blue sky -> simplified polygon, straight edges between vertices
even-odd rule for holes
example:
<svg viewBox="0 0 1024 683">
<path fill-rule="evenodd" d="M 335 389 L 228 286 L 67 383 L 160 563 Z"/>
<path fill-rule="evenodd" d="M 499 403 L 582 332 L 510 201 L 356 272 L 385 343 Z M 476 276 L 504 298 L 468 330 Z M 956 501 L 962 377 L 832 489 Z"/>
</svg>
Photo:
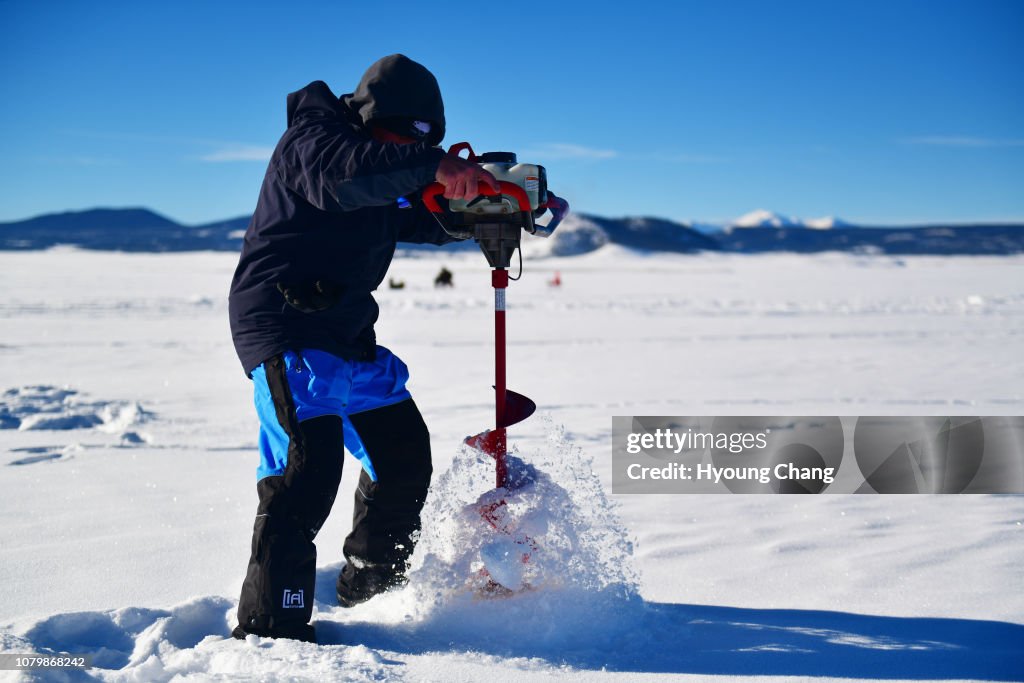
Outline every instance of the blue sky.
<svg viewBox="0 0 1024 683">
<path fill-rule="evenodd" d="M 313 80 L 325 80 L 337 94 L 350 92 L 369 63 L 388 53 L 403 52 L 435 71 L 444 93 L 449 126 L 445 145 L 466 139 L 479 151 L 506 149 L 548 167 L 550 183 L 579 210 L 608 216 L 649 215 L 708 221 L 728 219 L 760 207 L 804 218 L 832 215 L 864 223 L 1024 219 L 1024 2 L 921 0 L 736 1 L 595 3 L 401 2 L 69 2 L 0 0 L 0 159 L 0 221 L 48 212 L 102 206 L 146 206 L 184 223 L 200 223 L 252 212 L 269 151 L 284 129 L 284 96 Z"/>
</svg>

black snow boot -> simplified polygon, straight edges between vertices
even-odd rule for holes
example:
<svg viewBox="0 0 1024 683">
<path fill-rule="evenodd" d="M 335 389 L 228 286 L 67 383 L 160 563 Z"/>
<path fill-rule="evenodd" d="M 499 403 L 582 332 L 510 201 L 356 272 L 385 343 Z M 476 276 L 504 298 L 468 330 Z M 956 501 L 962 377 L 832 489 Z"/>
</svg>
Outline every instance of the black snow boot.
<svg viewBox="0 0 1024 683">
<path fill-rule="evenodd" d="M 375 482 L 364 470 L 360 475 L 353 510 L 353 528 L 343 545 L 347 563 L 337 579 L 338 604 L 348 607 L 364 602 L 378 594 L 407 583 L 406 572 L 421 525 L 420 516 L 428 490 L 432 472 L 429 433 L 414 402 L 410 400 L 349 416 L 361 439 L 378 477 Z"/>
<path fill-rule="evenodd" d="M 403 586 L 409 581 L 403 572 L 399 572 L 390 567 L 365 567 L 357 570 L 352 563 L 347 563 L 343 568 L 337 580 L 337 595 L 339 604 L 343 607 L 349 608 L 367 601 L 379 594 L 394 588 Z"/>
<path fill-rule="evenodd" d="M 263 637 L 291 639 L 311 643 L 316 643 L 315 628 L 310 624 L 290 625 L 273 629 L 264 629 L 253 627 L 247 629 L 240 625 L 236 626 L 231 635 L 236 639 L 244 640 L 247 635 L 251 634 Z"/>
</svg>

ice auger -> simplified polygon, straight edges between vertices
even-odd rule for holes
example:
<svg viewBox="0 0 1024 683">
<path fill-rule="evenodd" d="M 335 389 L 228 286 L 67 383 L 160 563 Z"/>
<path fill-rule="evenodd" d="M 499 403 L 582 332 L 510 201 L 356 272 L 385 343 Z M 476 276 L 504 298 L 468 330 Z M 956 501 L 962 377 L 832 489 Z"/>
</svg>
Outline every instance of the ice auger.
<svg viewBox="0 0 1024 683">
<path fill-rule="evenodd" d="M 523 231 L 542 236 L 549 236 L 569 211 L 568 203 L 547 191 L 545 167 L 533 164 L 518 163 L 514 153 L 496 152 L 475 155 L 468 143 L 459 143 L 449 150 L 455 154 L 468 149 L 470 161 L 475 161 L 498 178 L 500 191 L 496 192 L 486 185 L 481 185 L 481 195 L 472 200 L 450 200 L 447 215 L 437 201 L 446 188 L 439 183 L 433 183 L 423 191 L 424 205 L 436 215 L 446 231 L 463 239 L 474 239 L 479 245 L 492 269 L 491 285 L 494 289 L 496 428 L 466 438 L 466 443 L 494 457 L 496 464 L 496 487 L 508 488 L 506 428 L 530 417 L 536 408 L 535 402 L 523 395 L 506 388 L 506 359 L 505 294 L 509 281 L 508 269 L 513 255 L 519 247 Z M 550 209 L 552 217 L 547 225 L 540 225 L 534 221 Z"/>
<path fill-rule="evenodd" d="M 447 213 L 438 201 L 445 188 L 439 183 L 430 184 L 423 192 L 423 202 L 449 233 L 462 239 L 475 239 L 492 269 L 491 282 L 494 292 L 495 352 L 495 427 L 466 438 L 465 443 L 493 457 L 495 461 L 497 490 L 513 491 L 521 482 L 510 480 L 507 453 L 507 428 L 524 420 L 535 412 L 536 404 L 528 397 L 508 389 L 506 383 L 506 347 L 505 306 L 511 260 L 520 243 L 523 231 L 542 236 L 549 236 L 568 213 L 568 203 L 548 191 L 544 166 L 518 162 L 515 153 L 497 152 L 475 155 L 468 143 L 459 143 L 449 150 L 453 153 L 469 152 L 469 160 L 478 163 L 499 181 L 499 192 L 481 184 L 481 195 L 472 200 L 450 200 Z M 482 517 L 497 531 L 512 534 L 503 521 L 506 502 L 502 495 L 480 509 Z M 523 561 L 527 561 L 533 543 L 526 539 L 518 541 L 523 546 Z M 553 215 L 545 226 L 535 222 L 548 211 Z"/>
</svg>

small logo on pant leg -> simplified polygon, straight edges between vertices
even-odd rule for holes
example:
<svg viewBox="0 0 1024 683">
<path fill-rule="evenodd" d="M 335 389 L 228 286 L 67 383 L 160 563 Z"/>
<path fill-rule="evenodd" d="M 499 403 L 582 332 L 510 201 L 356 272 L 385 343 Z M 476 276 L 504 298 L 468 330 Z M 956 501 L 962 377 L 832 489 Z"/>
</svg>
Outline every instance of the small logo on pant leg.
<svg viewBox="0 0 1024 683">
<path fill-rule="evenodd" d="M 283 594 L 283 608 L 304 608 L 304 590 L 293 591 L 289 589 L 284 589 Z"/>
</svg>

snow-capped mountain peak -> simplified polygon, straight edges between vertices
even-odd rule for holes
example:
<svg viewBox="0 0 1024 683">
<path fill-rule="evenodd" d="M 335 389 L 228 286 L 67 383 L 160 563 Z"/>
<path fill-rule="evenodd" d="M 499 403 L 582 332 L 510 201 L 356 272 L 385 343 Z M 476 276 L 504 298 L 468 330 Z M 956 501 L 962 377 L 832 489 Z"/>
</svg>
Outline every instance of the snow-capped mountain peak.
<svg viewBox="0 0 1024 683">
<path fill-rule="evenodd" d="M 849 223 L 832 216 L 805 220 L 788 216 L 763 209 L 758 209 L 742 216 L 728 223 L 723 227 L 727 233 L 734 228 L 804 228 L 820 230 L 847 227 L 854 227 Z"/>
<path fill-rule="evenodd" d="M 757 209 L 742 216 L 729 223 L 727 227 L 736 228 L 776 228 L 799 227 L 800 223 L 787 216 L 763 209 Z"/>
<path fill-rule="evenodd" d="M 804 227 L 815 229 L 829 229 L 847 227 L 852 227 L 852 224 L 832 216 L 821 217 L 823 218 L 809 219 L 803 222 Z"/>
</svg>

